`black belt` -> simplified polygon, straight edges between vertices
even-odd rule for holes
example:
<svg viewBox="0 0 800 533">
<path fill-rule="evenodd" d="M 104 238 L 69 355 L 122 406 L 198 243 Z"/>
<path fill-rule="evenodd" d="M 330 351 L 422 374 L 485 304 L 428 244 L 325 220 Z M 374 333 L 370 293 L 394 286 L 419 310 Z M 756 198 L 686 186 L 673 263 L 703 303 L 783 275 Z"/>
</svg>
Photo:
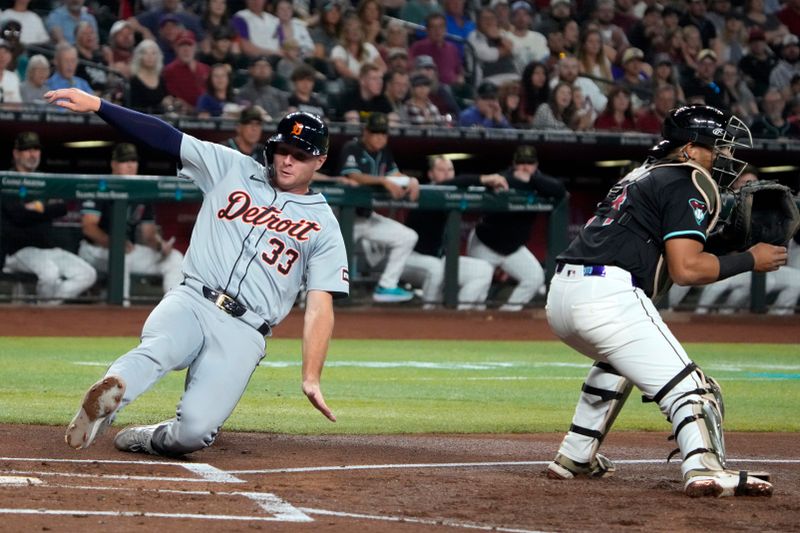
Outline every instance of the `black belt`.
<svg viewBox="0 0 800 533">
<path fill-rule="evenodd" d="M 233 298 L 225 293 L 202 285 L 202 295 L 207 299 L 213 302 L 217 307 L 233 317 L 238 318 L 243 316 L 249 312 L 248 308 L 238 302 Z M 266 321 L 257 327 L 253 326 L 258 332 L 264 336 L 268 335 L 272 329 Z M 188 285 L 185 281 L 181 284 Z"/>
</svg>

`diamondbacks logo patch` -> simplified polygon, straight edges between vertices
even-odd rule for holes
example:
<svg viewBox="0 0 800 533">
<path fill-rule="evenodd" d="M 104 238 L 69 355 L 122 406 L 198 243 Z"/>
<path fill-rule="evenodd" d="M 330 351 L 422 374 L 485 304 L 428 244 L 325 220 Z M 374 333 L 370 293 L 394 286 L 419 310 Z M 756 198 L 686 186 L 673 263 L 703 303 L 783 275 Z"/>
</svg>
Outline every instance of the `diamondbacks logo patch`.
<svg viewBox="0 0 800 533">
<path fill-rule="evenodd" d="M 703 202 L 695 198 L 689 199 L 689 205 L 692 210 L 693 214 L 698 225 L 701 225 L 703 221 L 708 213 L 708 209 L 707 205 Z"/>
<path fill-rule="evenodd" d="M 299 122 L 295 122 L 293 128 L 291 132 L 292 135 L 296 135 L 297 136 L 301 135 L 304 126 L 303 124 Z"/>
</svg>

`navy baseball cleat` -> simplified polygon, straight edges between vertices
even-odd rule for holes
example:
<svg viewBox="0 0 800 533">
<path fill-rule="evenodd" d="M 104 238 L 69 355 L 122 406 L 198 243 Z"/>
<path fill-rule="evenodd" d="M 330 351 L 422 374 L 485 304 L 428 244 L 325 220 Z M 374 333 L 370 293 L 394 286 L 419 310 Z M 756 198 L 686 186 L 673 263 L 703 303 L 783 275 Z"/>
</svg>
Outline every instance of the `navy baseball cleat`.
<svg viewBox="0 0 800 533">
<path fill-rule="evenodd" d="M 609 477 L 613 475 L 616 469 L 615 465 L 607 457 L 597 453 L 591 463 L 582 463 L 576 462 L 559 453 L 554 460 L 547 466 L 546 473 L 547 477 L 551 479 L 559 479 L 564 480 L 579 477 L 585 477 L 598 478 Z"/>
<path fill-rule="evenodd" d="M 101 434 L 112 423 L 115 413 L 119 406 L 125 391 L 125 382 L 117 376 L 107 376 L 95 384 L 89 389 L 84 397 L 80 408 L 68 427 L 65 437 L 66 442 L 71 448 L 82 449 L 91 445 L 95 438 Z"/>
</svg>

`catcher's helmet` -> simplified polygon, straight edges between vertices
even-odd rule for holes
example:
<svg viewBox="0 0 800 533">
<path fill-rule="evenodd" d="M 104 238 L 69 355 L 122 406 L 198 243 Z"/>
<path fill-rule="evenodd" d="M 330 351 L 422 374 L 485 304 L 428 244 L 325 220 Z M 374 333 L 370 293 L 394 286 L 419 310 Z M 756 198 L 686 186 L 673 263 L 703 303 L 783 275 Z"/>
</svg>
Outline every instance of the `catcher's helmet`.
<svg viewBox="0 0 800 533">
<path fill-rule="evenodd" d="M 662 124 L 662 140 L 653 149 L 654 155 L 664 155 L 674 149 L 687 143 L 699 144 L 713 151 L 712 177 L 723 187 L 729 187 L 737 178 L 745 166 L 745 162 L 734 158 L 733 154 L 736 147 L 749 148 L 753 146 L 751 134 L 746 124 L 734 115 L 706 105 L 690 105 L 677 108 L 671 111 Z"/>
<path fill-rule="evenodd" d="M 273 160 L 275 148 L 278 144 L 283 143 L 289 144 L 299 148 L 313 156 L 327 155 L 329 144 L 329 137 L 328 128 L 324 121 L 316 115 L 307 112 L 300 111 L 287 114 L 278 124 L 276 133 L 267 140 L 264 151 L 269 177 L 274 173 Z"/>
</svg>

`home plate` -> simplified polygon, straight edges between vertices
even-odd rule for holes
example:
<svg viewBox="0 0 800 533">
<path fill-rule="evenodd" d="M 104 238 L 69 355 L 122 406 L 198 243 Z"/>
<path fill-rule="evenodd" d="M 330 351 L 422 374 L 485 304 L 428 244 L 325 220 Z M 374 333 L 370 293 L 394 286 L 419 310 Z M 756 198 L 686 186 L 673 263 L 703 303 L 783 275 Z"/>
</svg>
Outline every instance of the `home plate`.
<svg viewBox="0 0 800 533">
<path fill-rule="evenodd" d="M 0 476 L 0 486 L 10 486 L 31 485 L 35 485 L 40 484 L 43 482 L 37 478 L 18 476 Z"/>
</svg>

